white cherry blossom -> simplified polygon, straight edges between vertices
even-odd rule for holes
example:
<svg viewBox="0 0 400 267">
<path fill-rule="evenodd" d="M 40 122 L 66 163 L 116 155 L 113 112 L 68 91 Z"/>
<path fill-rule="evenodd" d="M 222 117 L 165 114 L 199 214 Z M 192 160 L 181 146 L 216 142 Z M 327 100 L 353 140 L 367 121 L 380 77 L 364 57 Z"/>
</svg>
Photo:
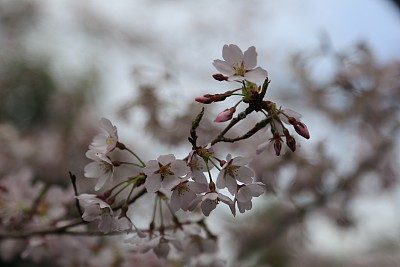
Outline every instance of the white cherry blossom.
<svg viewBox="0 0 400 267">
<path fill-rule="evenodd" d="M 228 80 L 233 81 L 241 81 L 246 80 L 254 82 L 261 80 L 265 80 L 268 75 L 267 71 L 260 67 L 256 67 L 257 63 L 257 55 L 256 48 L 253 46 L 249 47 L 244 53 L 237 45 L 231 44 L 229 45 L 224 45 L 223 49 L 222 54 L 224 60 L 214 60 L 213 64 L 215 68 L 223 74 L 229 75 Z"/>
<path fill-rule="evenodd" d="M 163 188 L 167 189 L 171 189 L 180 183 L 180 176 L 184 176 L 190 172 L 190 169 L 187 165 L 185 161 L 181 160 L 176 160 L 175 156 L 171 154 L 167 155 L 163 155 L 159 156 L 157 160 L 151 160 L 147 163 L 145 168 L 143 170 L 147 177 L 145 182 L 145 186 L 148 192 L 155 192 Z"/>
<path fill-rule="evenodd" d="M 264 184 L 259 182 L 255 182 L 255 183 L 248 184 L 240 186 L 238 191 L 236 194 L 235 200 L 236 200 L 240 213 L 244 213 L 246 210 L 250 210 L 252 207 L 252 202 L 251 202 L 253 197 L 257 197 L 264 193 L 265 189 L 265 185 Z"/>
<path fill-rule="evenodd" d="M 247 158 L 241 157 L 236 157 L 232 159 L 231 154 L 227 154 L 226 162 L 218 175 L 216 183 L 217 188 L 222 189 L 227 187 L 229 191 L 232 195 L 235 195 L 237 191 L 237 181 L 244 183 L 250 183 L 254 180 L 251 178 L 255 176 L 254 171 L 249 168 L 245 166 L 252 160 Z"/>
<path fill-rule="evenodd" d="M 175 212 L 181 209 L 185 211 L 187 211 L 190 203 L 196 198 L 198 193 L 203 193 L 207 191 L 208 189 L 208 184 L 203 183 L 199 183 L 192 181 L 186 181 L 182 183 L 181 183 L 174 188 L 171 197 L 171 209 Z"/>
<path fill-rule="evenodd" d="M 232 214 L 236 215 L 235 214 L 235 211 L 234 202 L 228 197 L 220 193 L 216 192 L 209 192 L 204 195 L 196 197 L 190 204 L 188 208 L 191 211 L 195 209 L 200 202 L 200 206 L 202 211 L 205 216 L 209 216 L 209 215 L 213 209 L 214 210 L 220 201 L 221 201 L 229 206 L 231 210 Z"/>
<path fill-rule="evenodd" d="M 89 146 L 90 151 L 91 150 L 96 150 L 105 154 L 109 153 L 111 151 L 116 147 L 118 140 L 118 138 L 117 127 L 112 124 L 111 121 L 105 118 L 101 118 L 99 125 L 102 132 L 96 136 L 94 138 L 92 142 Z"/>
<path fill-rule="evenodd" d="M 112 180 L 114 171 L 114 167 L 110 159 L 105 155 L 95 150 L 90 150 L 85 153 L 87 158 L 94 160 L 85 166 L 84 171 L 84 176 L 88 178 L 96 178 L 99 180 L 95 186 L 96 191 L 100 190 L 108 180 Z"/>
<path fill-rule="evenodd" d="M 190 167 L 191 171 L 191 176 L 193 180 L 199 183 L 202 183 L 207 184 L 207 179 L 205 175 L 204 176 L 204 172 L 208 172 L 208 170 L 213 168 L 213 165 L 207 166 L 205 162 L 202 158 L 192 151 L 189 156 L 188 165 Z"/>
</svg>

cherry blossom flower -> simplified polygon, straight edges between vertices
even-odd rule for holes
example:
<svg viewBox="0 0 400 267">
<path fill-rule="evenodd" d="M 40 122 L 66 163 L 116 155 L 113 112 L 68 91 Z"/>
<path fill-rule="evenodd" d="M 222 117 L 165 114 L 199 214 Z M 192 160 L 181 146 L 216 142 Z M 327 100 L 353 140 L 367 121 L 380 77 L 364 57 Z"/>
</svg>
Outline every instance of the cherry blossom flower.
<svg viewBox="0 0 400 267">
<path fill-rule="evenodd" d="M 105 201 L 98 196 L 94 194 L 82 194 L 76 197 L 76 198 L 80 200 L 80 205 L 84 208 L 84 212 L 82 216 L 82 219 L 89 222 L 97 221 L 98 225 L 98 229 L 102 232 L 107 233 L 111 231 L 129 231 L 133 228 L 137 229 L 130 219 L 126 216 L 126 210 L 122 209 L 119 215 L 115 217 L 110 204 Z"/>
<path fill-rule="evenodd" d="M 196 197 L 190 204 L 188 208 L 188 209 L 192 211 L 196 208 L 199 203 L 201 203 L 200 206 L 202 211 L 205 216 L 209 216 L 209 215 L 213 209 L 214 210 L 220 201 L 221 201 L 229 206 L 233 215 L 235 215 L 235 211 L 234 202 L 228 197 L 220 193 L 216 192 L 209 192 L 204 195 Z"/>
<path fill-rule="evenodd" d="M 244 165 L 250 164 L 251 159 L 240 157 L 236 157 L 232 159 L 231 154 L 227 154 L 226 162 L 218 175 L 216 183 L 217 188 L 221 189 L 227 187 L 230 193 L 233 195 L 237 192 L 237 180 L 243 183 L 250 183 L 254 180 L 251 178 L 255 176 L 254 171 Z"/>
<path fill-rule="evenodd" d="M 96 191 L 100 190 L 108 180 L 112 180 L 114 171 L 114 166 L 110 159 L 105 155 L 95 150 L 90 150 L 85 153 L 87 158 L 91 159 L 94 161 L 86 165 L 84 169 L 84 176 L 88 178 L 95 178 L 99 179 L 95 187 Z"/>
<path fill-rule="evenodd" d="M 82 219 L 89 222 L 96 221 L 98 222 L 98 229 L 102 232 L 107 233 L 118 229 L 117 219 L 114 216 L 113 211 L 111 207 L 108 203 L 101 199 L 97 195 L 91 194 L 82 194 L 76 197 L 76 198 L 80 200 L 80 203 L 84 210 L 82 217 Z"/>
<path fill-rule="evenodd" d="M 110 120 L 106 119 L 107 118 L 102 118 L 100 121 L 100 128 L 103 132 L 94 137 L 93 142 L 89 145 L 89 149 L 98 151 L 103 153 L 106 154 L 113 150 L 116 146 L 118 141 L 118 135 L 116 126 L 113 125 Z"/>
<path fill-rule="evenodd" d="M 252 207 L 252 203 L 251 201 L 253 197 L 257 197 L 264 193 L 265 189 L 265 185 L 259 182 L 255 182 L 255 183 L 248 184 L 240 186 L 238 191 L 236 194 L 235 199 L 237 202 L 240 213 L 244 213 L 246 210 L 250 210 Z"/>
<path fill-rule="evenodd" d="M 265 80 L 268 75 L 267 71 L 258 66 L 256 69 L 257 61 L 257 55 L 256 48 L 253 46 L 249 47 L 244 53 L 237 45 L 232 44 L 228 45 L 224 45 L 223 49 L 222 54 L 224 60 L 214 60 L 213 64 L 215 68 L 223 74 L 229 75 L 228 80 L 231 81 L 240 81 L 247 80 L 256 82 L 259 80 Z"/>
<path fill-rule="evenodd" d="M 191 170 L 191 176 L 193 180 L 199 183 L 202 183 L 207 184 L 207 179 L 205 175 L 204 176 L 204 172 L 208 172 L 208 170 L 213 168 L 213 165 L 209 166 L 207 166 L 207 165 L 203 158 L 199 156 L 193 151 L 190 152 L 188 159 L 189 158 L 187 163 Z"/>
<path fill-rule="evenodd" d="M 184 176 L 190 172 L 190 169 L 187 165 L 185 161 L 181 160 L 176 160 L 175 156 L 171 154 L 167 155 L 163 155 L 159 156 L 157 160 L 150 160 L 146 165 L 143 171 L 147 176 L 145 183 L 145 186 L 148 192 L 157 192 L 160 188 L 171 189 L 175 186 L 180 183 L 180 176 Z"/>
<path fill-rule="evenodd" d="M 208 184 L 204 183 L 199 183 L 191 181 L 185 181 L 176 186 L 173 190 L 173 192 L 171 196 L 171 209 L 175 212 L 181 209 L 185 211 L 187 211 L 190 203 L 197 197 L 197 193 L 203 193 L 207 191 L 208 189 Z"/>
</svg>

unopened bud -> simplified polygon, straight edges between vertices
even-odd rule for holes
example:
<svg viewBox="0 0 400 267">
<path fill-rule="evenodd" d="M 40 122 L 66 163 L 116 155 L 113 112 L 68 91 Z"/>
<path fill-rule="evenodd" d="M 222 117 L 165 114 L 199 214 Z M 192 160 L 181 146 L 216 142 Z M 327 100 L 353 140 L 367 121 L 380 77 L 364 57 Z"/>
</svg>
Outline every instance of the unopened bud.
<svg viewBox="0 0 400 267">
<path fill-rule="evenodd" d="M 232 119 L 232 117 L 236 110 L 236 107 L 230 107 L 232 108 L 225 109 L 223 112 L 219 113 L 214 121 L 215 122 L 224 122 Z"/>
<path fill-rule="evenodd" d="M 303 123 L 298 121 L 297 123 L 293 125 L 296 132 L 303 137 L 307 139 L 311 138 L 310 137 L 310 134 L 308 130 L 306 125 Z"/>
<path fill-rule="evenodd" d="M 223 75 L 224 74 L 218 73 L 217 74 L 213 74 L 212 76 L 215 80 L 220 81 L 227 81 L 228 79 L 228 77 Z"/>
<path fill-rule="evenodd" d="M 274 148 L 276 156 L 279 156 L 282 148 L 281 140 L 279 139 L 274 139 Z"/>
<path fill-rule="evenodd" d="M 195 101 L 205 104 L 209 104 L 213 102 L 213 101 L 210 96 L 211 96 L 210 94 L 206 94 L 202 96 L 200 96 L 195 98 Z"/>
<path fill-rule="evenodd" d="M 296 142 L 295 137 L 294 139 L 291 135 L 287 135 L 286 138 L 286 143 L 287 145 L 291 150 L 293 153 L 296 149 Z"/>
</svg>

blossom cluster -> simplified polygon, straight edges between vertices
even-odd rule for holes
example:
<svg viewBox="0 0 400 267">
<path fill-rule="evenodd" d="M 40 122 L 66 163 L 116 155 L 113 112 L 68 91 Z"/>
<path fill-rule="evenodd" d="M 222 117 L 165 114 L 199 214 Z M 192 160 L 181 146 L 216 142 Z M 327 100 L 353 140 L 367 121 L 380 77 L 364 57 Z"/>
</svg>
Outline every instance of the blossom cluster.
<svg viewBox="0 0 400 267">
<path fill-rule="evenodd" d="M 264 128 L 269 130 L 272 136 L 258 146 L 255 152 L 259 154 L 270 146 L 278 157 L 282 152 L 282 144 L 284 139 L 288 148 L 294 152 L 297 146 L 296 140 L 290 133 L 286 126 L 291 125 L 300 136 L 309 139 L 310 135 L 306 125 L 300 121 L 301 115 L 293 110 L 280 108 L 276 103 L 264 99 L 269 85 L 268 72 L 257 65 L 257 53 L 255 47 L 250 47 L 243 53 L 238 46 L 231 44 L 223 47 L 222 54 L 223 60 L 216 60 L 212 63 L 219 72 L 212 77 L 219 81 L 240 84 L 239 88 L 219 94 L 205 94 L 194 99 L 198 102 L 208 104 L 224 101 L 228 98 L 235 96 L 241 98 L 234 106 L 227 108 L 216 116 L 214 121 L 218 123 L 229 122 L 227 126 L 214 138 L 203 144 L 198 143 L 198 129 L 204 114 L 204 106 L 193 120 L 188 138 L 191 148 L 183 158 L 179 159 L 173 153 L 162 155 L 146 161 L 119 139 L 117 127 L 107 118 L 102 118 L 99 123 L 100 133 L 94 137 L 85 155 L 91 161 L 84 168 L 84 177 L 96 181 L 92 191 L 78 194 L 75 175 L 70 174 L 75 195 L 76 208 L 80 214 L 81 221 L 69 223 L 61 221 L 66 213 L 65 203 L 58 200 L 51 201 L 52 190 L 43 189 L 42 185 L 25 189 L 11 184 L 0 184 L 0 203 L 1 227 L 12 229 L 12 225 L 36 217 L 39 210 L 47 215 L 49 225 L 54 228 L 49 233 L 65 232 L 76 226 L 85 226 L 98 234 L 109 234 L 128 233 L 125 242 L 132 252 L 147 253 L 151 251 L 160 258 L 167 258 L 172 250 L 181 254 L 183 258 L 190 259 L 192 255 L 213 254 L 217 249 L 216 237 L 207 225 L 206 218 L 221 203 L 227 205 L 233 216 L 251 210 L 253 206 L 253 198 L 261 196 L 265 190 L 265 185 L 257 179 L 255 172 L 249 166 L 252 157 L 234 156 L 217 151 L 215 145 L 222 142 L 229 143 L 237 142 L 250 138 L 256 133 Z M 137 227 L 132 215 L 135 211 L 132 204 L 141 198 L 154 199 L 149 220 L 144 227 Z M 251 129 L 239 136 L 231 138 L 227 136 L 232 127 L 249 117 L 253 113 L 261 114 L 262 118 Z M 31 239 L 32 243 L 23 251 L 27 255 L 34 252 L 38 255 L 45 254 L 42 249 L 54 243 L 54 238 L 45 238 Z M 121 151 L 131 156 L 132 161 L 120 161 L 114 151 Z M 129 168 L 130 174 L 126 177 L 118 174 L 118 169 L 122 166 Z M 25 200 L 11 201 L 14 196 L 24 196 Z M 240 103 L 246 106 L 243 111 L 238 112 Z M 27 229 L 35 229 L 35 224 L 31 224 Z M 43 201 L 48 204 L 41 210 Z M 27 203 L 36 203 L 33 207 Z M 72 188 L 67 192 L 72 195 Z M 6 179 L 5 182 L 13 183 Z"/>
<path fill-rule="evenodd" d="M 241 214 L 252 208 L 252 199 L 264 193 L 265 187 L 263 183 L 256 181 L 255 172 L 248 166 L 252 159 L 239 156 L 233 157 L 229 154 L 222 158 L 216 155 L 213 146 L 220 142 L 236 142 L 247 138 L 268 125 L 273 137 L 258 146 L 257 153 L 261 153 L 267 147 L 272 145 L 277 156 L 281 154 L 283 137 L 291 151 L 296 150 L 296 141 L 284 124 L 292 125 L 298 134 L 308 139 L 309 133 L 304 123 L 300 121 L 301 114 L 289 109 L 278 108 L 274 102 L 264 99 L 269 82 L 267 71 L 257 65 L 257 53 L 255 47 L 251 47 L 244 52 L 235 44 L 223 46 L 223 60 L 215 60 L 213 64 L 220 73 L 213 75 L 215 80 L 240 83 L 241 87 L 221 94 L 206 94 L 195 99 L 199 102 L 206 104 L 222 101 L 236 94 L 242 98 L 236 105 L 223 111 L 216 117 L 215 122 L 231 122 L 215 139 L 204 145 L 197 145 L 197 129 L 203 117 L 204 108 L 193 121 L 189 139 L 192 149 L 184 159 L 178 159 L 172 154 L 162 155 L 145 163 L 141 158 L 118 139 L 117 127 L 109 120 L 103 117 L 100 121 L 101 133 L 94 138 L 85 156 L 92 160 L 85 168 L 85 177 L 98 179 L 95 188 L 96 192 L 113 181 L 115 168 L 125 164 L 133 165 L 135 169 L 131 176 L 101 194 L 83 194 L 76 196 L 84 210 L 82 217 L 85 221 L 96 222 L 99 230 L 105 233 L 113 231 L 130 231 L 134 228 L 133 235 L 125 241 L 135 246 L 135 251 L 146 252 L 152 249 L 159 257 L 166 257 L 171 247 L 182 251 L 183 244 L 193 237 L 204 239 L 199 230 L 194 234 L 183 230 L 184 223 L 178 219 L 178 211 L 190 214 L 198 214 L 199 210 L 206 217 L 221 203 L 226 204 L 235 217 L 237 208 Z M 137 197 L 141 188 L 143 194 L 154 194 L 155 200 L 153 217 L 147 229 L 139 230 L 128 215 L 129 204 Z M 232 139 L 225 137 L 230 128 L 254 111 L 261 113 L 266 117 L 256 124 L 254 128 L 242 136 Z M 116 149 L 129 152 L 134 158 L 134 162 L 121 162 L 113 159 L 111 154 Z M 175 234 L 168 233 L 163 222 L 165 215 L 162 211 L 162 206 L 167 207 L 173 220 L 172 230 Z M 131 191 L 118 208 L 112 207 L 118 194 L 125 190 Z M 234 119 L 233 116 L 241 102 L 249 106 Z M 160 211 L 158 215 L 161 219 L 157 227 L 155 217 L 157 205 Z M 114 209 L 120 209 L 119 216 L 114 213 Z M 262 86 L 257 85 L 257 81 L 264 81 Z M 207 229 L 202 229 L 207 233 Z"/>
</svg>

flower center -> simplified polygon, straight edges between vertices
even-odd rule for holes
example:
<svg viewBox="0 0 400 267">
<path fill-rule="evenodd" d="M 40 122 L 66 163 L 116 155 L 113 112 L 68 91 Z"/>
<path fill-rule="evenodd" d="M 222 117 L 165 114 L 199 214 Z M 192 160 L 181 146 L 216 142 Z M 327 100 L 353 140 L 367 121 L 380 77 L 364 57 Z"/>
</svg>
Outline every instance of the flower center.
<svg viewBox="0 0 400 267">
<path fill-rule="evenodd" d="M 113 167 L 112 165 L 105 161 L 101 161 L 100 164 L 100 168 L 106 173 L 112 171 L 112 167 Z"/>
<path fill-rule="evenodd" d="M 163 178 L 169 175 L 174 175 L 174 174 L 170 169 L 171 163 L 165 164 L 167 165 L 163 165 L 160 163 L 158 163 L 159 167 L 159 170 L 155 173 L 159 173 L 161 176 Z"/>
<path fill-rule="evenodd" d="M 111 136 L 108 136 L 106 139 L 106 143 L 107 145 L 111 145 L 111 144 L 115 143 L 115 139 Z"/>
<path fill-rule="evenodd" d="M 239 63 L 241 64 L 234 64 L 233 67 L 235 70 L 237 75 L 244 76 L 245 72 L 246 74 L 246 69 L 243 62 Z"/>
</svg>

